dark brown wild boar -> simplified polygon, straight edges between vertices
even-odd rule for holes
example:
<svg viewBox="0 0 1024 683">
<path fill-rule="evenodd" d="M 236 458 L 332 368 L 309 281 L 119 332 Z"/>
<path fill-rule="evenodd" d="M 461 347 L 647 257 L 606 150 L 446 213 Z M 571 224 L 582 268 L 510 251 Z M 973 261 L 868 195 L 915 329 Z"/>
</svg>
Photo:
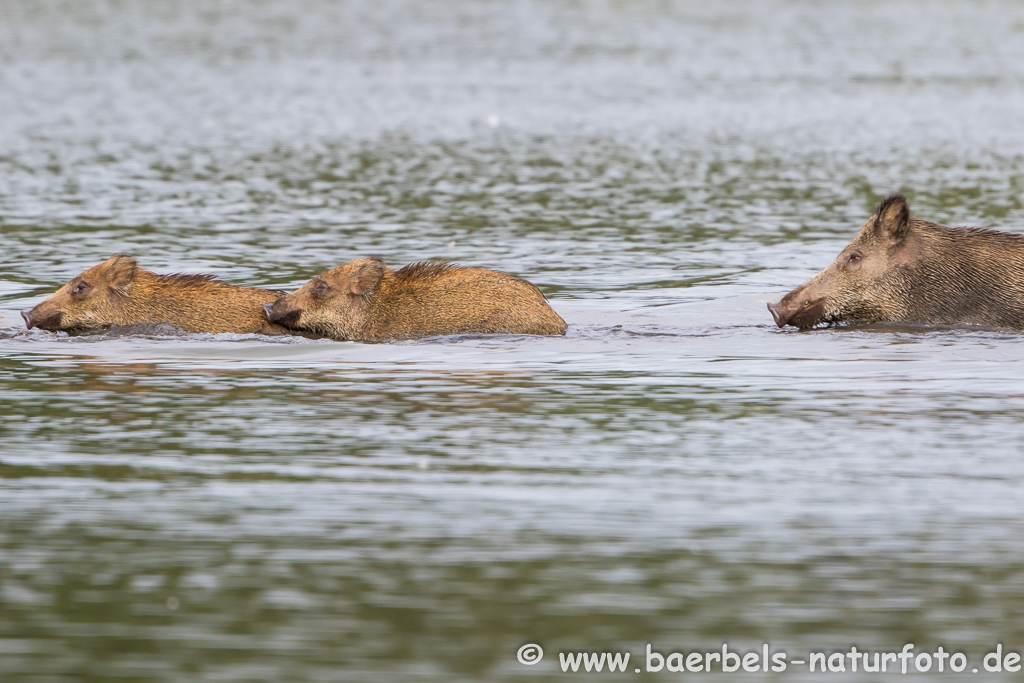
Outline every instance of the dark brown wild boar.
<svg viewBox="0 0 1024 683">
<path fill-rule="evenodd" d="M 905 197 L 895 194 L 882 202 L 854 240 L 843 250 L 835 262 L 812 279 L 786 295 L 779 303 L 768 306 L 778 326 L 790 325 L 805 329 L 821 324 L 848 322 L 898 322 L 928 324 L 979 325 L 1024 329 L 1024 236 L 979 228 L 951 228 L 912 217 Z"/>
<path fill-rule="evenodd" d="M 354 261 L 318 276 L 296 291 L 265 307 L 268 319 L 289 328 L 313 333 L 334 339 L 372 342 L 469 333 L 502 333 L 548 335 L 564 334 L 567 324 L 551 308 L 538 288 L 531 283 L 500 272 L 441 263 L 414 263 L 397 270 L 389 269 L 379 258 Z"/>
<path fill-rule="evenodd" d="M 86 271 L 62 287 L 53 295 L 30 311 L 22 313 L 28 328 L 38 327 L 45 330 L 74 332 L 105 328 L 114 325 L 168 324 L 189 332 L 282 334 L 289 331 L 266 321 L 262 305 L 275 301 L 283 292 L 234 286 L 219 282 L 208 275 L 157 275 L 138 266 L 134 258 L 127 255 L 117 255 Z"/>
</svg>

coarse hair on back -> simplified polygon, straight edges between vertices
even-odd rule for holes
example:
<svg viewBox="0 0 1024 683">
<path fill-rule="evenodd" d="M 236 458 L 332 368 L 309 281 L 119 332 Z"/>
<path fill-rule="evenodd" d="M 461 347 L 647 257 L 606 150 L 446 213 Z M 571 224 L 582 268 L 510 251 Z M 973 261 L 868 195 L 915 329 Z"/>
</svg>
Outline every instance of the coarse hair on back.
<svg viewBox="0 0 1024 683">
<path fill-rule="evenodd" d="M 284 290 L 253 287 L 240 287 L 226 283 L 220 280 L 213 274 L 193 274 L 172 273 L 158 275 L 154 273 L 157 283 L 187 290 L 199 290 L 210 287 L 223 287 L 248 290 L 269 291 L 283 296 L 289 292 Z"/>
<path fill-rule="evenodd" d="M 195 274 L 172 273 L 156 275 L 157 283 L 169 285 L 186 289 L 197 289 L 202 288 L 211 284 L 224 284 L 217 280 L 216 276 L 211 274 Z"/>
<path fill-rule="evenodd" d="M 445 261 L 418 261 L 407 265 L 395 271 L 394 275 L 397 281 L 404 283 L 415 280 L 421 280 L 438 278 L 452 272 L 466 269 L 467 268 Z"/>
<path fill-rule="evenodd" d="M 1024 235 L 982 227 L 959 227 L 951 229 L 957 231 L 954 235 L 977 236 L 1007 245 L 1020 246 L 1024 245 Z"/>
<path fill-rule="evenodd" d="M 509 278 L 509 279 L 529 286 L 540 291 L 533 283 L 502 271 L 464 266 L 445 261 L 420 261 L 409 264 L 394 272 L 395 280 L 402 285 L 412 282 L 434 279 L 462 271 L 481 270 Z"/>
</svg>

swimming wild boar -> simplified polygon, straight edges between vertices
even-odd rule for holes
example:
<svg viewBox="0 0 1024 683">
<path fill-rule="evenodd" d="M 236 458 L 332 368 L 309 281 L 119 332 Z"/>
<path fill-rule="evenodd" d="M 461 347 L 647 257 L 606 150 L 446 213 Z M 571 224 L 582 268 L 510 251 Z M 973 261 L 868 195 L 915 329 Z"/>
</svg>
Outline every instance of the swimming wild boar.
<svg viewBox="0 0 1024 683">
<path fill-rule="evenodd" d="M 341 340 L 374 342 L 471 333 L 503 333 L 545 335 L 564 335 L 566 323 L 548 304 L 540 290 L 531 283 L 503 273 L 479 268 L 461 267 L 445 263 L 414 263 L 397 270 L 389 269 L 380 259 L 365 259 L 351 262 L 321 275 L 294 292 L 265 307 L 267 319 L 289 328 Z"/>
<path fill-rule="evenodd" d="M 189 332 L 282 334 L 288 331 L 267 321 L 261 305 L 277 300 L 284 292 L 234 286 L 219 282 L 208 275 L 157 275 L 138 266 L 134 258 L 121 254 L 80 274 L 30 311 L 22 313 L 28 329 L 38 327 L 45 330 L 74 332 L 107 328 L 112 325 L 168 324 Z"/>
<path fill-rule="evenodd" d="M 1024 329 L 1024 236 L 979 228 L 951 228 L 912 217 L 905 197 L 895 194 L 882 202 L 857 236 L 828 268 L 785 296 L 779 303 L 768 306 L 778 326 L 790 325 L 805 329 L 821 324 L 845 322 L 898 322 L 924 324 L 977 325 Z"/>
</svg>

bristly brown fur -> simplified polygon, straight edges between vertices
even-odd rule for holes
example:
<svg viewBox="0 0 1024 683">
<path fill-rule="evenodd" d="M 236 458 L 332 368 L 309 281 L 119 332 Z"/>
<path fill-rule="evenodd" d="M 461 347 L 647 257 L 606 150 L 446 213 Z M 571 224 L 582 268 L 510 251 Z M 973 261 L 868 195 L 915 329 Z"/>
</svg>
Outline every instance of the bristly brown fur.
<svg viewBox="0 0 1024 683">
<path fill-rule="evenodd" d="M 462 271 L 470 271 L 475 269 L 471 267 L 462 266 L 446 261 L 421 261 L 408 264 L 395 271 L 394 275 L 396 284 L 406 284 L 429 279 L 438 279 L 452 275 Z M 499 273 L 506 277 L 526 285 L 540 293 L 539 289 L 533 283 L 501 271 L 489 271 L 495 273 Z"/>
<path fill-rule="evenodd" d="M 982 227 L 959 227 L 952 230 L 960 231 L 966 236 L 975 236 L 1018 247 L 1024 242 L 1024 235 L 1016 233 L 1010 233 Z"/>
<path fill-rule="evenodd" d="M 215 275 L 209 274 L 194 274 L 172 273 L 170 274 L 153 274 L 158 283 L 172 286 L 186 290 L 191 290 L 200 289 L 208 285 L 222 285 L 226 287 L 237 287 L 234 285 L 230 285 L 218 279 Z M 242 287 L 242 289 L 255 289 L 260 291 L 271 292 L 281 295 L 287 294 L 287 290 L 260 288 Z"/>
<path fill-rule="evenodd" d="M 26 314 L 26 324 L 54 331 L 100 329 L 115 325 L 168 324 L 190 332 L 282 334 L 286 328 L 267 322 L 262 306 L 275 302 L 284 292 L 280 291 L 228 285 L 207 274 L 157 274 L 140 267 L 130 255 L 119 254 L 83 273 Z M 73 286 L 76 281 L 88 284 L 84 290 L 76 291 Z"/>
<path fill-rule="evenodd" d="M 197 288 L 212 283 L 219 282 L 213 274 L 195 274 L 171 273 L 169 274 L 155 274 L 157 282 L 187 289 Z"/>
<path fill-rule="evenodd" d="M 302 288 L 280 299 L 267 310 L 268 319 L 298 330 L 316 333 L 338 340 L 379 341 L 451 335 L 499 333 L 561 335 L 567 330 L 564 320 L 553 311 L 540 290 L 534 284 L 501 272 L 434 261 L 415 262 L 396 270 L 389 269 L 378 259 L 361 259 L 341 266 L 319 276 Z"/>
<path fill-rule="evenodd" d="M 440 277 L 457 270 L 464 269 L 463 267 L 444 261 L 418 261 L 405 266 L 393 272 L 397 282 L 404 283 L 411 280 L 433 278 Z"/>
<path fill-rule="evenodd" d="M 974 227 L 953 228 L 913 217 L 904 196 L 896 194 L 880 203 L 875 213 L 832 265 L 769 307 L 777 324 L 809 328 L 821 324 L 856 322 L 899 322 L 919 324 L 978 325 L 1024 330 L 1024 235 Z"/>
</svg>

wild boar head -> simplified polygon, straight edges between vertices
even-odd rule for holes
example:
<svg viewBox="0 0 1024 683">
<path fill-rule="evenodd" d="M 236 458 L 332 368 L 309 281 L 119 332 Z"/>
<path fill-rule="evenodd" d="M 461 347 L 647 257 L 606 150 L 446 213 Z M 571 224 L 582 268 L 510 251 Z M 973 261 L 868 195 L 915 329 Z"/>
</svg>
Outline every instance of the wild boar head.
<svg viewBox="0 0 1024 683">
<path fill-rule="evenodd" d="M 103 328 L 121 322 L 121 312 L 129 295 L 129 291 L 137 269 L 136 261 L 130 255 L 118 254 L 101 264 L 87 270 L 66 284 L 50 297 L 29 311 L 21 313 L 28 329 L 35 327 L 52 331 L 72 331 Z"/>
<path fill-rule="evenodd" d="M 291 329 L 305 331 L 340 340 L 359 338 L 368 318 L 368 303 L 388 268 L 378 259 L 363 259 L 346 264 L 316 277 L 299 289 L 278 299 L 275 303 L 263 305 L 268 321 Z"/>
<path fill-rule="evenodd" d="M 829 267 L 785 296 L 781 302 L 767 305 L 779 328 L 789 325 L 805 329 L 819 325 L 843 322 L 900 321 L 908 320 L 909 270 L 919 255 L 919 244 L 912 232 L 910 211 L 906 199 L 901 195 L 893 195 L 884 200 L 856 237 Z"/>
</svg>

